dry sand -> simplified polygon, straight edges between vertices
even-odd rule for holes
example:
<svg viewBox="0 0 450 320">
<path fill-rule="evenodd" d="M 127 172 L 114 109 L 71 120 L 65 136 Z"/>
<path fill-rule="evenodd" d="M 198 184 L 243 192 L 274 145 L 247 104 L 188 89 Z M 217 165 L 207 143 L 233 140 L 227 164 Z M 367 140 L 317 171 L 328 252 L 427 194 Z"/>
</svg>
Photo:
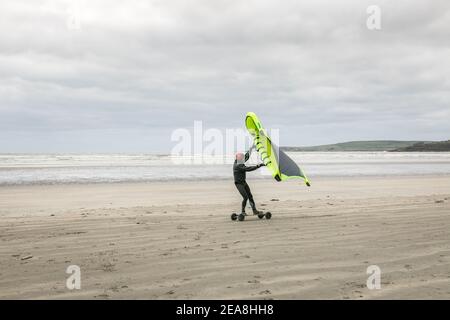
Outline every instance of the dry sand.
<svg viewBox="0 0 450 320">
<path fill-rule="evenodd" d="M 249 181 L 260 209 L 273 211 L 273 219 L 264 221 L 252 216 L 243 222 L 232 222 L 228 216 L 240 206 L 240 198 L 231 181 L 41 186 L 20 186 L 0 187 L 0 298 L 39 299 L 176 299 L 180 298 L 193 299 L 348 299 L 401 298 L 450 299 L 450 176 L 425 176 L 421 177 L 333 178 L 314 179 L 312 188 L 307 188 L 296 181 L 280 184 L 270 180 Z M 66 267 L 74 264 L 81 267 L 81 290 L 66 290 Z M 368 290 L 366 268 L 370 265 L 378 265 L 382 270 L 380 290 Z"/>
</svg>

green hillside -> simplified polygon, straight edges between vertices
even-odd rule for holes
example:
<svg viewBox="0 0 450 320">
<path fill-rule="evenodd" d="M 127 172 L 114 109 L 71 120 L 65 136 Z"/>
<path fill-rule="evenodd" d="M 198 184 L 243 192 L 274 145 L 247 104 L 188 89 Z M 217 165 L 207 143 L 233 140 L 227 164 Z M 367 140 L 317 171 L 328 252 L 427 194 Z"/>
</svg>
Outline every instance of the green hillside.
<svg viewBox="0 0 450 320">
<path fill-rule="evenodd" d="M 446 140 L 448 141 L 432 142 L 421 142 L 411 145 L 413 146 L 408 146 L 392 150 L 394 152 L 449 152 L 450 150 L 450 140 Z"/>
<path fill-rule="evenodd" d="M 378 141 L 354 141 L 334 144 L 314 146 L 308 147 L 283 147 L 282 149 L 286 151 L 306 151 L 311 152 L 315 151 L 319 152 L 346 151 L 350 152 L 353 151 L 392 151 L 396 150 L 400 151 L 402 148 L 406 148 L 421 143 L 428 143 L 423 141 L 407 141 L 382 140 Z"/>
</svg>

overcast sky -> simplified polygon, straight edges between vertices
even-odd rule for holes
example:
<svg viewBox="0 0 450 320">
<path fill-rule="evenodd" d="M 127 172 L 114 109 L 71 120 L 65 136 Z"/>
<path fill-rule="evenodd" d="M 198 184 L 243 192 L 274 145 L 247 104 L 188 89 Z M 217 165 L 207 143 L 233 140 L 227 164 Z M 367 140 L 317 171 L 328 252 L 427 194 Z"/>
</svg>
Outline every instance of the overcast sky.
<svg viewBox="0 0 450 320">
<path fill-rule="evenodd" d="M 160 152 L 171 150 L 170 134 L 175 128 L 192 128 L 194 120 L 202 120 L 205 128 L 242 128 L 246 111 L 256 111 L 266 127 L 280 129 L 281 145 L 311 145 L 365 139 L 432 140 L 450 139 L 450 0 L 345 1 L 248 0 L 72 1 L 5 0 L 0 2 L 0 152 Z M 381 9 L 381 30 L 369 30 L 366 25 L 368 5 L 378 5 Z"/>
</svg>

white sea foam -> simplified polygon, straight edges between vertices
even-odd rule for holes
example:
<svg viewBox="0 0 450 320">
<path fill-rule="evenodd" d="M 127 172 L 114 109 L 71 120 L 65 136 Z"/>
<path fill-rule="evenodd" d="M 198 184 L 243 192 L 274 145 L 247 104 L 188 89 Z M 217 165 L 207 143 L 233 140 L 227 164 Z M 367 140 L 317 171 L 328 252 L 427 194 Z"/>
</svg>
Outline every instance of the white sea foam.
<svg viewBox="0 0 450 320">
<path fill-rule="evenodd" d="M 219 156 L 219 160 L 224 160 L 224 164 L 190 164 L 197 162 L 188 156 L 182 161 L 176 161 L 167 155 L 136 154 L 4 154 L 0 156 L 0 185 L 40 184 L 83 183 L 136 182 L 173 180 L 197 180 L 232 179 L 232 172 L 231 167 L 233 160 L 233 155 Z M 362 176 L 385 175 L 405 175 L 450 174 L 450 153 L 406 153 L 372 152 L 291 152 L 289 155 L 301 166 L 311 179 L 317 176 Z M 262 170 L 248 174 L 251 179 L 270 178 Z"/>
</svg>

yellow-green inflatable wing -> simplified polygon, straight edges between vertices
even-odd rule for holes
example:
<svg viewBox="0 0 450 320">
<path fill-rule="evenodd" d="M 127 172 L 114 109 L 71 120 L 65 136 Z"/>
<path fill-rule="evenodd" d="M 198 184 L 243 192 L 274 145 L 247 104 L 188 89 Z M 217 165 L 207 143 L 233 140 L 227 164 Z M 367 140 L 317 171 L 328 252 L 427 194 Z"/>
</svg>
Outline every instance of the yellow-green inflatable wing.
<svg viewBox="0 0 450 320">
<path fill-rule="evenodd" d="M 293 178 L 300 178 L 304 180 L 307 186 L 311 186 L 307 177 L 299 166 L 288 156 L 273 143 L 267 134 L 256 114 L 252 112 L 248 112 L 245 121 L 247 129 L 253 138 L 256 149 L 261 156 L 262 160 L 277 181 L 282 181 Z"/>
</svg>

